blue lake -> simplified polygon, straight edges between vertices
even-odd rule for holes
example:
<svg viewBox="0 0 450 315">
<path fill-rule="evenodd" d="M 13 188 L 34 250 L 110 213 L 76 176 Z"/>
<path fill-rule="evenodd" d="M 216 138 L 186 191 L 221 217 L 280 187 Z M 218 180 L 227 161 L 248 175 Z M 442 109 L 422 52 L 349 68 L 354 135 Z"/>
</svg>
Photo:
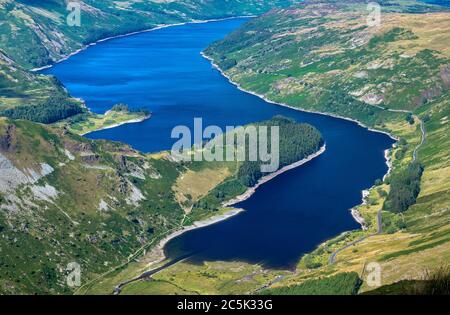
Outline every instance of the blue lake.
<svg viewBox="0 0 450 315">
<path fill-rule="evenodd" d="M 103 113 L 116 103 L 122 102 L 136 108 L 146 107 L 153 112 L 153 117 L 147 121 L 93 133 L 87 136 L 93 139 L 107 139 L 125 142 L 142 151 L 152 152 L 170 149 L 175 140 L 170 138 L 172 129 L 178 125 L 192 126 L 194 117 L 202 117 L 204 125 L 233 126 L 268 119 L 276 115 L 282 115 L 312 124 L 321 131 L 327 144 L 327 152 L 304 166 L 283 174 L 263 186 L 248 200 L 238 205 L 247 211 L 226 221 L 186 233 L 168 243 L 165 253 L 173 259 L 185 252 L 198 252 L 192 260 L 200 262 L 206 260 L 240 260 L 275 268 L 292 268 L 303 254 L 314 249 L 321 242 L 345 231 L 360 228 L 351 216 L 349 209 L 361 202 L 361 191 L 371 186 L 377 178 L 382 178 L 387 171 L 383 152 L 394 142 L 386 135 L 369 131 L 352 122 L 327 116 L 302 112 L 270 104 L 256 97 L 240 91 L 223 77 L 199 53 L 210 44 L 224 37 L 247 20 L 235 19 L 217 22 L 183 25 L 116 39 L 98 44 L 43 72 L 57 76 L 67 87 L 72 95 L 83 98 L 93 112 Z"/>
</svg>

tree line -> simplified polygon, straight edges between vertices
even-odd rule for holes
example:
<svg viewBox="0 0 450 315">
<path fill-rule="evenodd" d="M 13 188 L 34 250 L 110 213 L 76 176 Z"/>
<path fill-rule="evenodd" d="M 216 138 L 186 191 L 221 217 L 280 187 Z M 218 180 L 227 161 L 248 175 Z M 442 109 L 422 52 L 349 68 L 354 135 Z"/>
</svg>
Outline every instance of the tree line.
<svg viewBox="0 0 450 315">
<path fill-rule="evenodd" d="M 53 97 L 39 104 L 18 106 L 0 111 L 0 115 L 14 119 L 23 119 L 35 122 L 47 124 L 53 123 L 60 120 L 82 113 L 84 110 L 77 101 L 61 96 Z"/>
<path fill-rule="evenodd" d="M 384 209 L 396 213 L 401 213 L 406 211 L 411 205 L 415 204 L 420 191 L 420 183 L 424 168 L 420 163 L 414 162 L 405 169 L 391 175 L 388 181 L 390 184 L 390 191 L 384 205 Z"/>
<path fill-rule="evenodd" d="M 279 126 L 279 154 L 280 162 L 279 169 L 299 161 L 318 151 L 323 146 L 324 141 L 319 131 L 311 125 L 303 123 L 298 123 L 291 119 L 280 116 L 276 116 L 268 121 L 257 124 L 256 126 L 269 126 Z M 238 178 L 241 183 L 248 187 L 253 187 L 264 174 L 261 171 L 261 165 L 266 164 L 261 161 L 250 161 L 246 160 L 240 167 L 238 171 Z M 271 143 L 269 134 L 268 145 Z"/>
</svg>

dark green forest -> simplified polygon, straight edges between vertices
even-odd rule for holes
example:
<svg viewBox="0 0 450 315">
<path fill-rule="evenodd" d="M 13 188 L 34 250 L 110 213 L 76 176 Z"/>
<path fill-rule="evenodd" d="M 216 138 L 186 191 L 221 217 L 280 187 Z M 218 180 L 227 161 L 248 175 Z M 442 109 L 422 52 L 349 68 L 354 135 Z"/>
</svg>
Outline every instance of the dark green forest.
<svg viewBox="0 0 450 315">
<path fill-rule="evenodd" d="M 412 205 L 416 203 L 416 200 L 420 192 L 420 182 L 424 169 L 422 165 L 416 162 L 406 168 L 391 175 L 388 181 L 391 183 L 391 189 L 384 205 L 384 209 L 395 213 L 405 212 Z"/>
<path fill-rule="evenodd" d="M 117 103 L 119 104 L 115 104 L 111 109 L 111 111 L 120 112 L 139 113 L 146 115 L 150 115 L 150 111 L 144 108 L 130 108 L 127 104 L 121 103 Z"/>
<path fill-rule="evenodd" d="M 280 144 L 280 168 L 298 161 L 318 151 L 324 143 L 324 141 L 319 131 L 311 125 L 303 123 L 299 123 L 291 119 L 280 116 L 276 116 L 270 120 L 256 124 L 254 126 L 279 126 Z M 223 203 L 237 196 L 242 194 L 250 187 L 256 184 L 259 179 L 266 174 L 261 173 L 261 164 L 267 164 L 263 162 L 243 162 L 239 167 L 237 174 L 232 178 L 215 187 L 209 194 L 193 204 L 191 215 L 186 219 L 190 222 L 200 219 L 206 214 L 221 209 Z M 270 144 L 270 132 L 269 137 L 268 144 Z M 203 162 L 193 162 L 197 164 Z"/>
<path fill-rule="evenodd" d="M 270 120 L 257 124 L 257 127 L 262 126 L 275 126 L 279 126 L 279 140 L 280 164 L 279 169 L 299 161 L 318 151 L 323 146 L 324 141 L 319 131 L 311 125 L 302 123 L 297 123 L 293 120 L 280 116 L 276 116 Z M 260 160 L 256 161 L 247 161 L 243 163 L 238 172 L 238 178 L 242 184 L 248 187 L 253 187 L 264 174 L 261 171 L 261 165 L 266 163 Z M 270 133 L 268 143 L 270 148 Z"/>
</svg>

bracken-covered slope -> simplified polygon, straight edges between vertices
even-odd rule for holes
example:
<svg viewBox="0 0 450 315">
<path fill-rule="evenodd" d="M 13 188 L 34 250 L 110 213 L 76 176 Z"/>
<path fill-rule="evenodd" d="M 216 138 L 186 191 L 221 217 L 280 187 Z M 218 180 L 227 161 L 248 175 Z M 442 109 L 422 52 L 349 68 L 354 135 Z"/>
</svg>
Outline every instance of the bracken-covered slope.
<svg viewBox="0 0 450 315">
<path fill-rule="evenodd" d="M 301 261 L 296 275 L 279 282 L 275 286 L 296 284 L 308 277 L 322 276 L 337 271 L 355 271 L 360 273 L 367 262 L 379 262 L 382 267 L 383 283 L 391 283 L 403 279 L 420 279 L 427 269 L 436 269 L 450 260 L 450 218 L 449 214 L 450 194 L 450 142 L 448 122 L 450 112 L 450 13 L 447 8 L 427 5 L 413 1 L 383 1 L 382 21 L 380 26 L 369 27 L 366 22 L 368 13 L 365 2 L 306 1 L 289 9 L 274 10 L 248 23 L 225 39 L 214 44 L 205 51 L 232 80 L 246 89 L 260 94 L 274 101 L 296 107 L 355 119 L 371 127 L 388 132 L 400 139 L 388 156 L 393 167 L 391 174 L 370 190 L 364 204 L 356 208 L 363 220 L 367 232 L 352 232 L 325 243 Z M 362 290 L 371 290 L 365 283 Z"/>
<path fill-rule="evenodd" d="M 439 268 L 450 260 L 449 218 L 450 188 L 450 146 L 448 118 L 450 114 L 450 93 L 448 87 L 449 14 L 441 7 L 436 7 L 413 1 L 385 1 L 382 27 L 369 29 L 365 26 L 367 13 L 365 1 L 313 1 L 285 10 L 275 10 L 248 23 L 225 39 L 214 44 L 205 51 L 234 82 L 247 89 L 291 106 L 357 119 L 372 127 L 389 132 L 400 139 L 388 155 L 393 170 L 385 181 L 379 180 L 368 193 L 363 204 L 352 210 L 358 211 L 366 230 L 349 232 L 324 243 L 313 252 L 303 257 L 294 272 L 271 270 L 241 262 L 206 262 L 197 266 L 183 261 L 152 276 L 152 281 L 139 281 L 124 287 L 121 294 L 240 294 L 244 293 L 299 294 L 305 293 L 328 294 L 347 294 L 374 289 L 368 285 L 364 267 L 371 262 L 378 262 L 381 266 L 382 285 L 405 279 L 422 279 L 423 275 Z M 100 293 L 147 270 L 149 261 L 144 259 L 119 273 L 106 277 L 83 292 Z M 371 105 L 370 89 L 375 96 L 382 100 Z M 398 201 L 387 207 L 384 202 L 388 199 Z M 416 195 L 416 181 L 420 183 L 420 193 Z M 362 286 L 355 274 L 363 280 Z M 351 93 L 363 89 L 361 94 Z"/>
<path fill-rule="evenodd" d="M 244 27 L 206 50 L 229 75 L 244 87 L 291 105 L 357 118 L 370 124 L 381 123 L 375 120 L 375 113 L 380 114 L 384 108 L 412 110 L 423 104 L 428 99 L 438 95 L 450 85 L 449 49 L 450 35 L 449 13 L 440 12 L 424 14 L 384 13 L 380 27 L 368 27 L 366 21 L 368 12 L 363 4 L 354 3 L 350 5 L 334 4 L 327 1 L 311 1 L 311 3 L 291 9 L 274 11 L 249 23 Z M 351 104 L 341 103 L 339 98 L 347 98 Z"/>
</svg>

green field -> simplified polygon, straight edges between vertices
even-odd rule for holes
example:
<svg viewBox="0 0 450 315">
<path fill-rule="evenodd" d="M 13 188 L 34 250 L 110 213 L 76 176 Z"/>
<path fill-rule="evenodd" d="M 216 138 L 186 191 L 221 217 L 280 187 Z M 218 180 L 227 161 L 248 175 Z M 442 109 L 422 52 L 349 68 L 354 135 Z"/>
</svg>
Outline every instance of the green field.
<svg viewBox="0 0 450 315">
<path fill-rule="evenodd" d="M 117 109 L 117 105 L 104 114 L 97 114 L 86 111 L 83 113 L 70 117 L 55 124 L 57 127 L 66 129 L 73 133 L 80 135 L 84 135 L 91 132 L 104 129 L 116 127 L 124 124 L 141 122 L 151 117 L 151 113 L 145 110 L 139 111 L 130 111 L 126 105 L 124 105 L 124 109 Z"/>
</svg>

